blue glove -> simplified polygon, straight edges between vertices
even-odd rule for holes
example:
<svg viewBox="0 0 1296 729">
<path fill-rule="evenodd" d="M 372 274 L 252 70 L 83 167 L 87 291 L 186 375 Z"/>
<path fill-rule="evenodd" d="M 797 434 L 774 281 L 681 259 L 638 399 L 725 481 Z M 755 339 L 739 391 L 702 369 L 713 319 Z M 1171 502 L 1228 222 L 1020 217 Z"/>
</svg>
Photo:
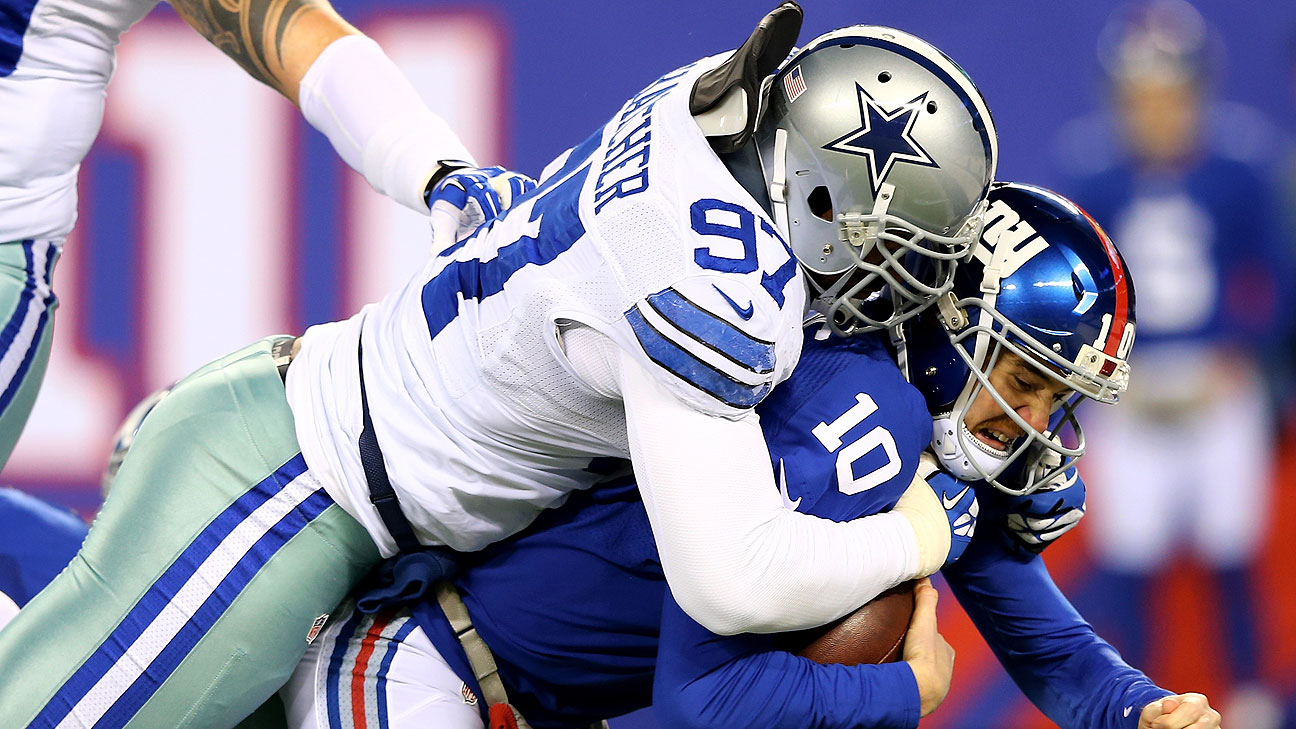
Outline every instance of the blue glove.
<svg viewBox="0 0 1296 729">
<path fill-rule="evenodd" d="M 1086 496 L 1084 484 L 1074 466 L 1040 490 L 1025 496 L 1010 496 L 997 492 L 996 511 L 1002 510 L 1004 514 L 1004 532 L 1014 548 L 1029 554 L 1039 554 L 1062 535 L 1076 526 L 1084 515 L 1086 507 Z"/>
<path fill-rule="evenodd" d="M 951 535 L 951 545 L 949 553 L 942 568 L 947 567 L 955 562 L 962 555 L 973 538 L 980 509 L 975 490 L 971 485 L 939 469 L 936 459 L 928 453 L 924 452 L 920 461 L 919 475 L 923 476 L 940 501 L 950 525 Z"/>
<path fill-rule="evenodd" d="M 433 234 L 433 251 L 443 254 L 471 235 L 480 227 L 495 220 L 521 197 L 537 187 L 536 181 L 523 174 L 506 170 L 498 165 L 487 168 L 463 168 L 448 173 L 426 194 Z"/>
</svg>

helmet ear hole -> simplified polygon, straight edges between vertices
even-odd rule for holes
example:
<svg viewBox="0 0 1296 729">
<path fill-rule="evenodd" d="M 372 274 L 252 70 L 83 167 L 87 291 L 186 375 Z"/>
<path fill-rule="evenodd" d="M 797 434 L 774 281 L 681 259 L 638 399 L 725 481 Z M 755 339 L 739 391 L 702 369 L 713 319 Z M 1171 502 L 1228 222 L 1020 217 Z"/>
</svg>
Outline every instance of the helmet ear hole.
<svg viewBox="0 0 1296 729">
<path fill-rule="evenodd" d="M 813 189 L 807 198 L 807 204 L 809 209 L 812 214 L 821 219 L 830 222 L 834 219 L 831 195 L 827 187 L 821 185 Z"/>
</svg>

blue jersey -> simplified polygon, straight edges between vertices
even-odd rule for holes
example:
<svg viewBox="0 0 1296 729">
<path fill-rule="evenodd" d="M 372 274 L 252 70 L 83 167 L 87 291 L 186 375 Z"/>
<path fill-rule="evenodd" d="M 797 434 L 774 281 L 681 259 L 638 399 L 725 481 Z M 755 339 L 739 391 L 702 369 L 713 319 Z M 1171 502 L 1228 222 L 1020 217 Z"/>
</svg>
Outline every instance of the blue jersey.
<svg viewBox="0 0 1296 729">
<path fill-rule="evenodd" d="M 536 729 L 571 727 L 652 705 L 661 726 L 770 727 L 915 727 L 919 718 L 919 696 L 908 664 L 861 666 L 820 665 L 777 649 L 769 635 L 716 636 L 690 619 L 672 599 L 662 573 L 650 526 L 630 476 L 573 495 L 564 507 L 544 513 L 528 531 L 476 554 L 456 582 L 478 631 L 492 649 L 511 700 Z M 807 336 L 797 373 L 758 406 L 778 480 L 788 507 L 833 520 L 846 520 L 891 509 L 912 480 L 919 454 L 930 441 L 930 417 L 918 392 L 904 381 L 880 337 L 861 337 L 828 343 Z M 1124 664 L 1078 617 L 1053 586 L 1038 559 L 1023 563 L 996 540 L 985 536 L 971 568 L 950 577 L 961 598 L 986 592 L 1007 602 L 988 599 L 971 608 L 993 646 L 1031 696 L 1064 726 L 1120 727 L 1121 712 L 1095 708 L 1088 702 L 1101 693 L 1100 707 L 1166 694 Z M 427 635 L 453 665 L 466 663 L 437 606 L 430 602 L 414 610 Z M 1015 653 L 1018 636 L 1032 636 L 1030 626 L 1043 626 L 1028 654 Z M 1105 682 L 1116 673 L 1127 678 L 1118 694 Z M 1042 660 L 1048 647 L 1059 653 Z"/>
<path fill-rule="evenodd" d="M 1285 291 L 1290 279 L 1289 254 L 1281 236 L 1283 222 L 1277 209 L 1278 193 L 1271 164 L 1256 152 L 1273 148 L 1272 131 L 1253 109 L 1224 103 L 1208 111 L 1201 148 L 1189 160 L 1172 169 L 1147 170 L 1128 157 L 1111 153 L 1117 148 L 1116 134 L 1107 117 L 1091 117 L 1073 125 L 1064 139 L 1067 180 L 1061 188 L 1106 228 L 1127 260 L 1137 286 L 1139 352 L 1161 343 L 1216 343 L 1257 351 L 1286 319 Z"/>
<path fill-rule="evenodd" d="M 75 556 L 87 532 L 87 526 L 75 515 L 14 489 L 0 488 L 0 590 L 21 607 L 49 583 Z"/>
</svg>

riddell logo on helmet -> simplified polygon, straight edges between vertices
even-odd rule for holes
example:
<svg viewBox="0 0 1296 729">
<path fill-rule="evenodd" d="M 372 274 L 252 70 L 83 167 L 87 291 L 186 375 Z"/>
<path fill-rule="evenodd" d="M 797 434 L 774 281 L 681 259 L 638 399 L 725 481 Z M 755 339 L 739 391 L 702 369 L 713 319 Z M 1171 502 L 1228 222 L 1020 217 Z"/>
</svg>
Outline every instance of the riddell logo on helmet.
<svg viewBox="0 0 1296 729">
<path fill-rule="evenodd" d="M 995 200 L 989 206 L 985 215 L 986 224 L 983 229 L 980 244 L 975 248 L 974 255 L 987 269 L 995 271 L 1000 279 L 1009 277 L 1033 257 L 1049 247 L 1048 241 L 1006 203 L 1001 200 Z"/>
</svg>

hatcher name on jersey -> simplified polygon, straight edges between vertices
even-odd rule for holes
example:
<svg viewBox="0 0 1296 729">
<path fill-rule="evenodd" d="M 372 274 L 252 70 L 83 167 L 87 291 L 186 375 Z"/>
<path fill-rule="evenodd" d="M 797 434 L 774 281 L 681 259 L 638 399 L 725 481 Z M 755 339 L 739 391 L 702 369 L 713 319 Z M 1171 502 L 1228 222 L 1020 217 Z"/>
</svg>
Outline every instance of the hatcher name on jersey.
<svg viewBox="0 0 1296 729">
<path fill-rule="evenodd" d="M 679 80 L 690 69 L 690 65 L 662 77 L 630 100 L 622 110 L 604 152 L 602 165 L 595 183 L 594 209 L 597 214 L 611 200 L 630 196 L 647 190 L 649 186 L 649 161 L 651 133 L 651 114 L 656 102 L 677 85 Z"/>
</svg>

